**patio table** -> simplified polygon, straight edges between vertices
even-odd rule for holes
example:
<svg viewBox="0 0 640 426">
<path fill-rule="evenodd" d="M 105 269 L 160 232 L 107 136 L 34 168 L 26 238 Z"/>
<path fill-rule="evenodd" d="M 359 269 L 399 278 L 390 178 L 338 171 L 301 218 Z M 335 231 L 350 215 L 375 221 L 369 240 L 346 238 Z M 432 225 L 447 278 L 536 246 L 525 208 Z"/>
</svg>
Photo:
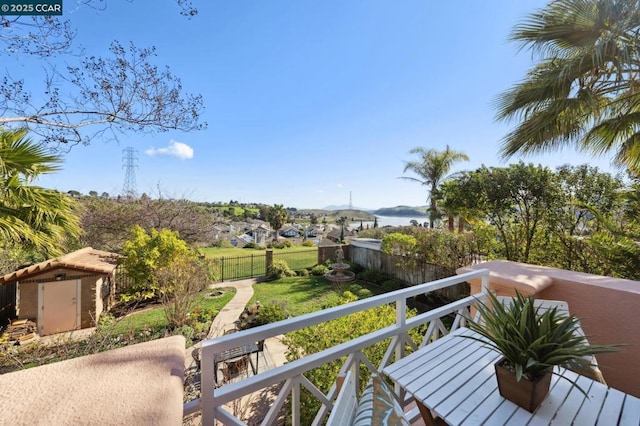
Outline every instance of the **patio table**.
<svg viewBox="0 0 640 426">
<path fill-rule="evenodd" d="M 255 342 L 250 344 L 244 345 L 236 348 L 230 349 L 214 355 L 214 377 L 217 383 L 217 369 L 220 362 L 230 361 L 236 359 L 249 355 L 249 359 L 254 376 L 258 372 L 260 347 Z M 256 354 L 255 366 L 250 355 L 254 353 Z"/>
<path fill-rule="evenodd" d="M 566 378 L 553 374 L 550 392 L 536 410 L 531 413 L 507 400 L 499 394 L 494 365 L 501 355 L 475 340 L 460 337 L 464 335 L 482 338 L 479 334 L 463 327 L 429 344 L 395 363 L 384 368 L 383 372 L 414 397 L 426 424 L 432 421 L 430 410 L 450 425 L 469 424 L 504 424 L 521 425 L 525 424 L 592 425 L 598 424 L 639 426 L 640 422 L 640 399 L 617 390 L 565 369 L 553 370 Z M 573 385 L 571 381 L 575 382 L 586 394 Z"/>
</svg>

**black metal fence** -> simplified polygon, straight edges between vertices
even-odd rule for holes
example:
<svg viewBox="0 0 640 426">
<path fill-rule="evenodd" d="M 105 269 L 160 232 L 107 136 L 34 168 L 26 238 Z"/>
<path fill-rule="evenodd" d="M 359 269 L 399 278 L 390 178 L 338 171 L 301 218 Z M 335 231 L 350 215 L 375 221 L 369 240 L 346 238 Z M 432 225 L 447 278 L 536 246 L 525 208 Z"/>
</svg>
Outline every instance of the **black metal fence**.
<svg viewBox="0 0 640 426">
<path fill-rule="evenodd" d="M 225 281 L 266 276 L 271 255 L 265 254 L 254 254 L 242 256 L 231 256 L 212 258 L 210 261 L 218 274 L 220 281 Z M 273 250 L 272 260 L 285 260 L 291 270 L 299 270 L 316 266 L 318 257 L 317 250 L 289 251 L 283 251 Z"/>
<path fill-rule="evenodd" d="M 0 285 L 0 329 L 7 325 L 10 319 L 14 318 L 16 315 L 16 300 L 17 284 L 15 283 Z"/>
<path fill-rule="evenodd" d="M 245 256 L 221 257 L 212 259 L 211 262 L 218 272 L 219 271 L 221 281 L 225 281 L 266 276 L 266 254 L 252 254 Z"/>
</svg>

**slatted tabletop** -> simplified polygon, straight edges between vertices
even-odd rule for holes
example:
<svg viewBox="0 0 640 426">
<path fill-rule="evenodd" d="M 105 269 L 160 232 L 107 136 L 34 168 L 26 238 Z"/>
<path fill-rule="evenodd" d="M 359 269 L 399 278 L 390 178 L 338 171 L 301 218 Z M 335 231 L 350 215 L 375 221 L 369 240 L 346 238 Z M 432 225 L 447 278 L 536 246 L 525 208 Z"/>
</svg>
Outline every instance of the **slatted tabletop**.
<svg viewBox="0 0 640 426">
<path fill-rule="evenodd" d="M 640 425 L 640 399 L 626 394 L 568 370 L 555 370 L 570 379 L 575 381 L 586 392 L 587 397 L 569 381 L 553 374 L 550 392 L 535 412 L 530 413 L 500 396 L 498 389 L 494 366 L 500 355 L 477 341 L 460 337 L 464 335 L 482 337 L 467 328 L 461 328 L 382 370 L 403 388 L 450 425 L 470 425 L 474 424 L 545 425 L 549 424 L 566 425 Z"/>
</svg>

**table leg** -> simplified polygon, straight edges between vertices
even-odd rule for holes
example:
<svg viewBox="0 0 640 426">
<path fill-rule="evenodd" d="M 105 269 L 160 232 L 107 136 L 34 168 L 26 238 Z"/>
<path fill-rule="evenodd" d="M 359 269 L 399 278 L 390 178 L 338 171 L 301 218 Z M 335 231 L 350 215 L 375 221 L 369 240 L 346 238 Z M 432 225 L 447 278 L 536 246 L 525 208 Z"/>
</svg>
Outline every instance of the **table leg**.
<svg viewBox="0 0 640 426">
<path fill-rule="evenodd" d="M 256 375 L 257 374 L 257 370 L 256 366 L 253 361 L 250 354 L 249 353 L 248 358 L 254 375 Z"/>
<path fill-rule="evenodd" d="M 214 383 L 217 384 L 218 384 L 217 379 L 217 371 L 218 363 L 214 361 Z"/>
<path fill-rule="evenodd" d="M 437 424 L 430 410 L 426 407 L 420 402 L 416 400 L 416 403 L 426 426 L 436 426 Z"/>
</svg>

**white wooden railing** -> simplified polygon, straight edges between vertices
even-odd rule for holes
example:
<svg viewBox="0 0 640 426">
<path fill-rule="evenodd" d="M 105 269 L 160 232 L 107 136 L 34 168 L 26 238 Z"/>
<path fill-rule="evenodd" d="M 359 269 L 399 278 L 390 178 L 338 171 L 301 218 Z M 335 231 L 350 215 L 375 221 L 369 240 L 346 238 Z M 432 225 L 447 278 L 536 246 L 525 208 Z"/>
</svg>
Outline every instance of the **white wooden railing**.
<svg viewBox="0 0 640 426">
<path fill-rule="evenodd" d="M 184 416 L 202 411 L 202 425 L 213 425 L 216 420 L 226 425 L 243 425 L 244 423 L 227 410 L 224 405 L 252 393 L 278 383 L 284 383 L 261 424 L 266 425 L 274 424 L 284 403 L 291 395 L 291 424 L 296 426 L 300 424 L 299 402 L 301 385 L 310 391 L 322 404 L 313 424 L 321 424 L 330 412 L 338 391 L 336 382 L 326 394 L 316 388 L 303 374 L 308 371 L 327 363 L 346 356 L 341 373 L 351 370 L 357 372 L 362 363 L 373 371 L 380 371 L 387 365 L 403 357 L 405 345 L 416 349 L 464 325 L 465 318 L 469 316 L 469 309 L 478 297 L 484 298 L 483 292 L 488 289 L 489 271 L 484 269 L 419 285 L 309 314 L 208 340 L 202 342 L 201 363 L 201 397 L 184 405 Z M 395 324 L 333 347 L 244 379 L 216 387 L 214 377 L 214 354 L 300 329 L 358 312 L 395 302 L 396 310 L 396 320 Z M 482 278 L 482 292 L 407 319 L 407 299 L 461 283 L 476 278 Z M 375 366 L 361 353 L 363 349 L 390 337 L 391 341 L 380 365 Z M 408 331 L 422 325 L 428 326 L 420 344 L 416 345 L 408 335 Z M 444 325 L 442 318 L 452 314 L 456 316 L 450 328 Z M 420 415 L 415 408 L 409 417 L 416 417 Z"/>
</svg>

